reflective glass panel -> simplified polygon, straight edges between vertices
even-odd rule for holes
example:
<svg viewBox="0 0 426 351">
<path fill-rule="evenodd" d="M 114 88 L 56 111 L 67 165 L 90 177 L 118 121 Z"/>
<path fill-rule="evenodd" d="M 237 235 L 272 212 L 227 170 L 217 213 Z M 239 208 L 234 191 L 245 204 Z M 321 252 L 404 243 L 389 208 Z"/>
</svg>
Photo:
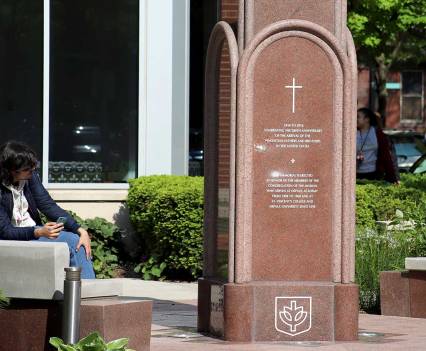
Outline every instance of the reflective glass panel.
<svg viewBox="0 0 426 351">
<path fill-rule="evenodd" d="M 138 76 L 138 55 L 139 7 L 138 0 L 51 0 L 50 102 L 49 181 L 53 183 L 93 183 L 102 182 L 106 183 L 121 182 L 136 176 L 137 162 Z"/>
<path fill-rule="evenodd" d="M 408 71 L 402 73 L 402 79 L 403 83 L 402 85 L 403 95 L 422 95 L 423 87 L 423 72 L 421 71 Z"/>
<path fill-rule="evenodd" d="M 1 121 L 0 144 L 12 139 L 25 142 L 35 150 L 40 160 L 42 156 L 43 116 L 43 0 L 0 0 L 0 75 L 1 79 L 0 90 L 0 111 Z"/>
</svg>

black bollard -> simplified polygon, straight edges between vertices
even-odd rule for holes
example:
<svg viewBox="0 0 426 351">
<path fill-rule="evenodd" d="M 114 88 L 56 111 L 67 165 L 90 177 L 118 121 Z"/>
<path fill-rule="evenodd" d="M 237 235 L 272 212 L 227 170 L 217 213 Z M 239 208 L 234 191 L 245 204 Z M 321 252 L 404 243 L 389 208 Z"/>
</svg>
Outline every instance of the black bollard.
<svg viewBox="0 0 426 351">
<path fill-rule="evenodd" d="M 81 293 L 81 267 L 69 267 L 65 269 L 64 292 L 64 298 L 62 322 L 62 336 L 65 343 L 70 344 L 78 343 L 80 331 L 80 315 Z"/>
</svg>

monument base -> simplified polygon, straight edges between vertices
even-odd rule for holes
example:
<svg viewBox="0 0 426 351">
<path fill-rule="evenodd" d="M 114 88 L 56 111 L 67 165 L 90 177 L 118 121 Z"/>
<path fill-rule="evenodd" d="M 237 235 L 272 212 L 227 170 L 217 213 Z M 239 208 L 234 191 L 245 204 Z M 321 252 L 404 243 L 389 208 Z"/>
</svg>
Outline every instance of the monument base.
<svg viewBox="0 0 426 351">
<path fill-rule="evenodd" d="M 226 283 L 210 279 L 199 279 L 199 286 L 198 327 L 199 331 L 222 337 L 226 340 L 246 342 L 277 341 L 349 341 L 357 339 L 359 306 L 358 301 L 358 286 L 354 284 L 341 284 L 317 281 L 256 281 L 242 284 Z"/>
</svg>

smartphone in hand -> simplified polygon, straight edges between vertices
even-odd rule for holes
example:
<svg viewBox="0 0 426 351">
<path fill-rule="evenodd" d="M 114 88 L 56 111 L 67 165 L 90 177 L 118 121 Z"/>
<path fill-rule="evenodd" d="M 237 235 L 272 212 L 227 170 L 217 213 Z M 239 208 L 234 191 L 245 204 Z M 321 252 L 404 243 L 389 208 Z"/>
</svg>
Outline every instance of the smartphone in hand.
<svg viewBox="0 0 426 351">
<path fill-rule="evenodd" d="M 67 220 L 67 217 L 58 217 L 56 221 L 57 224 L 65 224 Z"/>
</svg>

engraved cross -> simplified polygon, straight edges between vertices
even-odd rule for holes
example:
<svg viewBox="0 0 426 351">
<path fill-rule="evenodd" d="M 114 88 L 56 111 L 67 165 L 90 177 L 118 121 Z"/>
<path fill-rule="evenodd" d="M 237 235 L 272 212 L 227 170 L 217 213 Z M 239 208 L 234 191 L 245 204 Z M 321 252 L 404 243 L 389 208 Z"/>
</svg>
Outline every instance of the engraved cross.
<svg viewBox="0 0 426 351">
<path fill-rule="evenodd" d="M 296 89 L 300 89 L 304 87 L 296 84 L 294 76 L 293 78 L 293 83 L 290 87 L 290 85 L 285 86 L 285 88 L 291 88 L 293 90 L 292 99 L 292 113 L 295 113 L 295 97 Z"/>
</svg>

